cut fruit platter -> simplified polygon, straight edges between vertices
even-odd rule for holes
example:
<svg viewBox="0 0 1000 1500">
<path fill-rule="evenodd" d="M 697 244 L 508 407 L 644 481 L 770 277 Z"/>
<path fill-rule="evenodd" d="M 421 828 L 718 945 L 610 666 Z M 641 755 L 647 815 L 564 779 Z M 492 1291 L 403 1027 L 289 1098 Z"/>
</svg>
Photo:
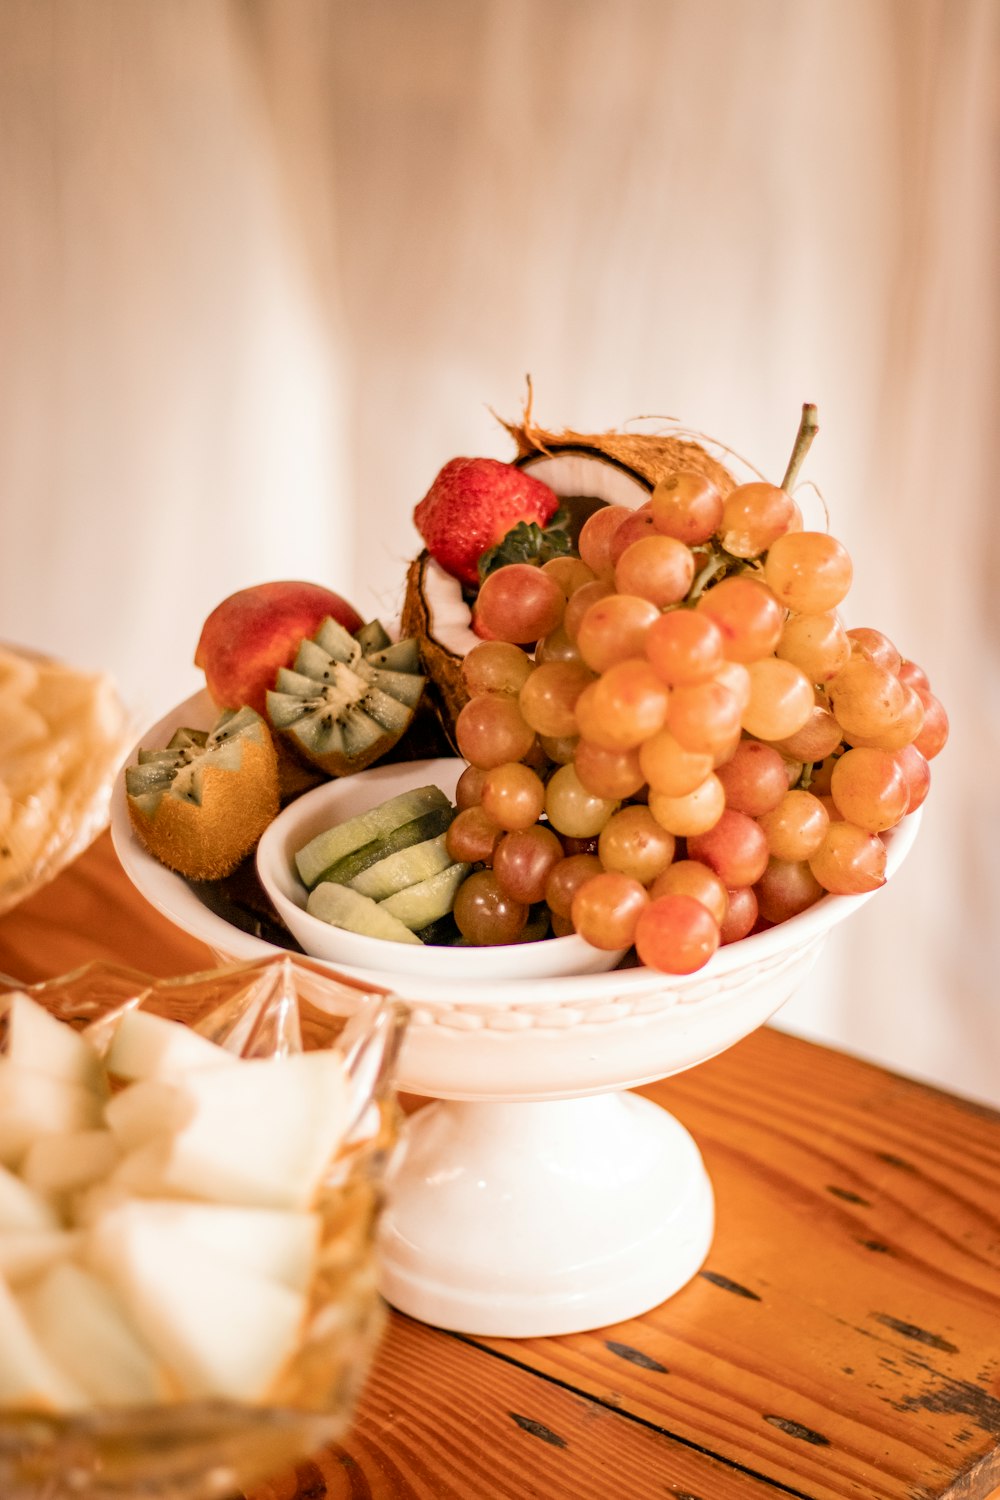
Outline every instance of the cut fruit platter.
<svg viewBox="0 0 1000 1500">
<path fill-rule="evenodd" d="M 153 905 L 228 961 L 299 946 L 335 976 L 401 998 L 412 1010 L 398 1082 L 438 1101 L 412 1118 L 381 1233 L 381 1285 L 390 1302 L 419 1318 L 464 1332 L 516 1336 L 570 1332 L 637 1315 L 667 1297 L 697 1271 L 712 1238 L 712 1193 L 696 1147 L 680 1124 L 628 1089 L 699 1063 L 744 1036 L 779 1009 L 816 960 L 828 931 L 886 883 L 911 846 L 948 720 L 923 671 L 874 628 L 846 629 L 838 611 L 852 580 L 848 553 L 825 529 L 805 529 L 794 487 L 817 422 L 806 406 L 785 477 L 772 484 L 718 444 L 689 433 L 546 433 L 526 417 L 511 428 L 515 460 L 452 459 L 413 512 L 426 547 L 408 568 L 398 638 L 325 589 L 293 582 L 257 586 L 225 600 L 205 623 L 196 654 L 208 686 L 147 733 L 115 789 L 112 832 L 126 872 Z"/>
</svg>

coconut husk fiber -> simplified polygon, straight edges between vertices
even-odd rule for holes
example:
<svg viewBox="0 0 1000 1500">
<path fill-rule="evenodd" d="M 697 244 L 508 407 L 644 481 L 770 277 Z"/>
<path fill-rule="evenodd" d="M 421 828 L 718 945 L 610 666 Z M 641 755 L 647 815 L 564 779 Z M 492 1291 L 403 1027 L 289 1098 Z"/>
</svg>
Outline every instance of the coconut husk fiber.
<svg viewBox="0 0 1000 1500">
<path fill-rule="evenodd" d="M 610 430 L 594 434 L 584 434 L 568 428 L 558 432 L 550 431 L 535 423 L 532 416 L 532 390 L 530 379 L 524 413 L 520 423 L 497 418 L 515 441 L 518 460 L 537 454 L 553 454 L 568 448 L 599 453 L 628 469 L 651 486 L 681 469 L 692 470 L 711 479 L 725 497 L 735 486 L 736 481 L 726 467 L 693 438 L 682 438 L 671 434 L 644 433 Z"/>
</svg>

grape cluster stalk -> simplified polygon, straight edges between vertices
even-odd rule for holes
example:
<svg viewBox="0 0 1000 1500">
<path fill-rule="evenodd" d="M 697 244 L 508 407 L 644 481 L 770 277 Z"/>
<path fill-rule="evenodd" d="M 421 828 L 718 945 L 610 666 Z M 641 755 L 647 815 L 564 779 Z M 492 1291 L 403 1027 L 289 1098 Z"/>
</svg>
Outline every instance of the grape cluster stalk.
<svg viewBox="0 0 1000 1500">
<path fill-rule="evenodd" d="M 489 945 L 576 932 L 601 950 L 635 949 L 639 962 L 672 975 L 694 972 L 720 947 L 804 911 L 825 894 L 867 893 L 885 883 L 886 849 L 881 836 L 922 804 L 930 788 L 930 763 L 946 743 L 949 720 L 924 671 L 875 628 L 846 629 L 838 613 L 852 582 L 852 562 L 843 544 L 823 531 L 807 531 L 789 489 L 808 437 L 800 430 L 795 460 L 780 487 L 762 482 L 739 485 L 724 497 L 709 478 L 683 470 L 661 481 L 637 512 L 610 505 L 594 511 L 579 534 L 579 555 L 501 567 L 487 577 L 475 602 L 474 626 L 483 639 L 466 657 L 462 674 L 470 697 L 455 726 L 459 751 L 469 764 L 457 788 L 458 812 L 446 838 L 451 857 L 475 865 L 456 898 L 454 918 L 466 942 Z"/>
</svg>

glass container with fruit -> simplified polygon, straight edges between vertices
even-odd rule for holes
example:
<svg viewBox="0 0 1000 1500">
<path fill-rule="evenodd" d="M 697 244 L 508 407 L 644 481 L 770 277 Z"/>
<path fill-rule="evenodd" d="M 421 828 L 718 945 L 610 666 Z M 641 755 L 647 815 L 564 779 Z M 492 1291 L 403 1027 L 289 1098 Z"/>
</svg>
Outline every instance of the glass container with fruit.
<svg viewBox="0 0 1000 1500">
<path fill-rule="evenodd" d="M 381 1326 L 372 1250 L 396 1119 L 389 1081 L 405 1021 L 402 1007 L 339 982 L 313 963 L 282 955 L 166 982 L 100 964 L 24 991 L 0 985 L 0 1489 L 6 1500 L 123 1500 L 140 1494 L 162 1500 L 223 1500 L 343 1434 Z"/>
</svg>

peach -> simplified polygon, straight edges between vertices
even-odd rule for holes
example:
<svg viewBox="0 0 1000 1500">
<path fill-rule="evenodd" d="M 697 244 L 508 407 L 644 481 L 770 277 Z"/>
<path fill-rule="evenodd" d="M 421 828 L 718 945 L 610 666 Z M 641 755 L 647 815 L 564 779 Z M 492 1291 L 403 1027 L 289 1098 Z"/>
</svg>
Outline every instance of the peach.
<svg viewBox="0 0 1000 1500">
<path fill-rule="evenodd" d="M 300 642 L 313 634 L 328 615 L 353 634 L 364 622 L 351 605 L 339 595 L 317 584 L 295 581 L 277 581 L 246 588 L 227 597 L 207 616 L 195 652 L 194 663 L 204 670 L 209 693 L 219 708 L 236 708 L 247 704 L 264 716 L 266 691 L 273 687 L 278 669 L 292 666 Z"/>
</svg>

